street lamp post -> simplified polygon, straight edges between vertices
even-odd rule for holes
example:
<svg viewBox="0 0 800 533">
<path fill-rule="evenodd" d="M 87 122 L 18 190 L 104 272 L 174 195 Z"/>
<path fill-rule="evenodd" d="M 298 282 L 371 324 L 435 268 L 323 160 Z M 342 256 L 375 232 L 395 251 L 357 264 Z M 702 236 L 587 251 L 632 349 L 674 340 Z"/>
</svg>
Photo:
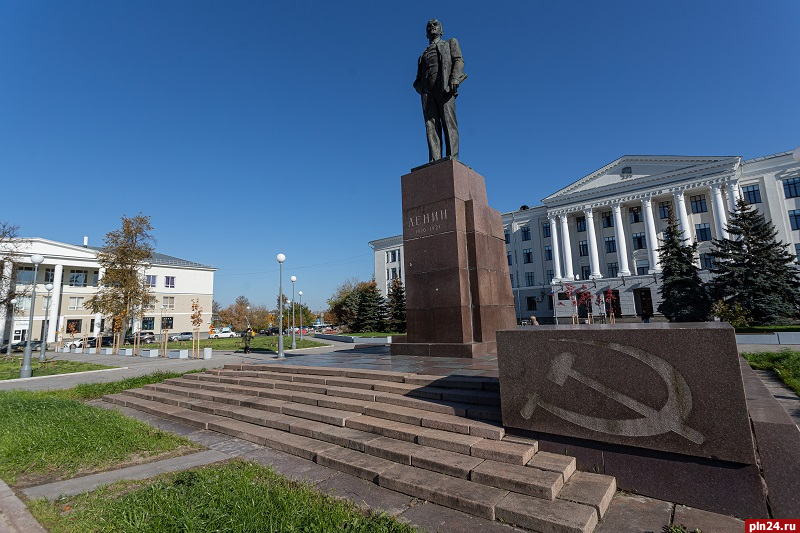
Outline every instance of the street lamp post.
<svg viewBox="0 0 800 533">
<path fill-rule="evenodd" d="M 293 350 L 296 349 L 295 330 L 295 283 L 297 279 L 293 274 L 290 278 L 292 285 L 292 317 L 292 342 L 291 347 Z"/>
<path fill-rule="evenodd" d="M 29 320 L 28 333 L 24 350 L 23 363 L 20 372 L 20 378 L 31 377 L 32 372 L 31 363 L 31 355 L 32 351 L 31 346 L 31 340 L 33 325 L 33 315 L 35 308 L 36 290 L 36 286 L 38 275 L 38 267 L 44 260 L 44 256 L 35 253 L 30 259 L 34 266 L 33 286 L 32 293 L 31 304 L 29 312 Z"/>
<path fill-rule="evenodd" d="M 9 335 L 9 338 L 7 346 L 7 356 L 10 360 L 12 349 L 12 345 L 14 329 L 14 318 L 16 309 L 16 305 L 17 301 L 15 297 L 9 301 L 12 306 L 11 323 L 11 327 Z"/>
<path fill-rule="evenodd" d="M 279 314 L 279 325 L 278 348 L 278 358 L 284 358 L 285 356 L 284 352 L 283 339 L 282 317 L 283 305 L 282 280 L 282 265 L 286 258 L 282 253 L 275 256 L 279 264 Z"/>
<path fill-rule="evenodd" d="M 48 293 L 46 311 L 44 325 L 44 330 L 43 341 L 40 352 L 39 359 L 40 362 L 44 362 L 46 359 L 46 349 L 48 337 L 48 330 L 49 314 L 51 302 L 51 292 L 55 286 L 51 283 L 49 283 L 44 286 Z"/>
<path fill-rule="evenodd" d="M 246 314 L 247 328 L 250 329 L 251 327 L 250 318 L 249 320 L 250 312 L 250 306 L 246 306 Z"/>
<path fill-rule="evenodd" d="M 299 311 L 300 315 L 300 341 L 304 340 L 303 339 L 303 321 L 302 300 L 303 291 L 298 291 L 300 307 Z"/>
</svg>

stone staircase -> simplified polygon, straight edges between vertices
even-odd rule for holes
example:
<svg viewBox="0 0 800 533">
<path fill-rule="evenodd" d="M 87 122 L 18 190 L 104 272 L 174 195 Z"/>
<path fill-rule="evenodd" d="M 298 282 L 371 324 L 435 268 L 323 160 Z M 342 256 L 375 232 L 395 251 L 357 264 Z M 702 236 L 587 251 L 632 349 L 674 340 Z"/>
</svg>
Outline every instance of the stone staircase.
<svg viewBox="0 0 800 533">
<path fill-rule="evenodd" d="M 535 440 L 506 435 L 501 423 L 499 384 L 496 378 L 427 375 L 371 370 L 277 364 L 234 365 L 105 396 L 103 400 L 204 429 L 212 430 L 296 455 L 398 492 L 487 519 L 498 520 L 541 532 L 591 533 L 604 514 L 617 488 L 613 477 L 575 471 L 575 458 L 539 451 Z"/>
</svg>

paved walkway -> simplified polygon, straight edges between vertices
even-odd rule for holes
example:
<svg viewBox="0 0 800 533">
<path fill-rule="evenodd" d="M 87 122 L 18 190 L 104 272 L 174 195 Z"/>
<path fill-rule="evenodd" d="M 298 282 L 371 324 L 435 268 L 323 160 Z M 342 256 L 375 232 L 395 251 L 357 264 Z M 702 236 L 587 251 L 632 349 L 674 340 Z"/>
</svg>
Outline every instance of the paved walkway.
<svg viewBox="0 0 800 533">
<path fill-rule="evenodd" d="M 360 504 L 383 510 L 432 531 L 458 531 L 515 532 L 520 530 L 429 503 L 420 504 L 403 495 L 306 460 L 229 436 L 185 426 L 127 408 L 121 408 L 125 413 L 168 431 L 183 435 L 209 448 L 210 452 L 203 452 L 183 457 L 182 465 L 208 464 L 231 457 L 240 457 L 270 465 L 277 471 L 292 478 L 309 481 L 322 490 L 346 497 Z M 390 356 L 386 346 L 368 346 L 327 341 L 329 346 L 287 352 L 286 364 L 375 369 L 443 375 L 457 373 L 462 375 L 497 376 L 496 358 L 460 359 Z M 216 351 L 211 360 L 187 360 L 77 354 L 54 354 L 57 358 L 117 366 L 115 370 L 6 381 L 0 383 L 0 390 L 20 389 L 39 390 L 70 388 L 81 383 L 108 382 L 161 370 L 179 372 L 195 369 L 218 367 L 227 364 L 267 362 L 277 359 L 274 351 L 246 354 L 233 351 Z M 742 531 L 742 521 L 671 503 L 633 495 L 618 494 L 614 499 L 605 518 L 596 531 L 600 533 L 615 531 L 659 531 L 667 524 L 682 524 L 707 531 Z M 140 466 L 26 489 L 27 497 L 51 497 L 91 490 L 99 484 L 135 477 L 150 477 L 175 468 L 175 459 Z M 42 531 L 23 504 L 4 483 L 0 482 L 0 532 Z M 795 421 L 800 423 L 800 399 L 767 371 L 758 374 Z M 761 351 L 761 346 L 740 346 L 740 351 Z M 111 407 L 101 402 L 93 402 L 104 407 Z"/>
</svg>

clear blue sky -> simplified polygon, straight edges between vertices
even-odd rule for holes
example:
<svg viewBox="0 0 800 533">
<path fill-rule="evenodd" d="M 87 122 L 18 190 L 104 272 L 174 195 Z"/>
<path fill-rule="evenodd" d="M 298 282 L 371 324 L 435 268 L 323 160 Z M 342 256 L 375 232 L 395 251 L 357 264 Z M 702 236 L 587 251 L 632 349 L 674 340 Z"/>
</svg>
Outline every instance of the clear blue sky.
<svg viewBox="0 0 800 533">
<path fill-rule="evenodd" d="M 486 177 L 490 204 L 504 212 L 531 204 L 625 154 L 736 155 L 750 158 L 793 149 L 800 143 L 800 4 L 797 0 L 516 2 L 354 1 L 339 2 L 84 0 L 69 1 L 0 0 L 0 176 L 3 192 L 0 219 L 20 226 L 20 234 L 80 244 L 84 234 L 97 246 L 107 232 L 118 227 L 120 215 L 150 214 L 159 252 L 216 266 L 215 299 L 225 306 L 242 293 L 256 304 L 276 304 L 278 270 L 275 255 L 285 253 L 284 280 L 294 273 L 312 311 L 325 308 L 325 300 L 346 277 L 371 278 L 374 260 L 367 241 L 401 233 L 400 176 L 428 159 L 419 99 L 412 87 L 417 58 L 426 45 L 425 21 L 439 17 L 446 37 L 458 37 L 469 77 L 461 87 L 458 103 L 462 161 Z"/>
</svg>

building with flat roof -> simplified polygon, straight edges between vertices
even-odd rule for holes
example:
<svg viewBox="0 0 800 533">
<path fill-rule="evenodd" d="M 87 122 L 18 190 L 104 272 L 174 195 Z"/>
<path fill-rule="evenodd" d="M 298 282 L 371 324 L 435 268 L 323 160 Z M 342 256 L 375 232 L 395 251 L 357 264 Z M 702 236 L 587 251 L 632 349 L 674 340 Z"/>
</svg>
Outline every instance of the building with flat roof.
<svg viewBox="0 0 800 533">
<path fill-rule="evenodd" d="M 738 199 L 742 198 L 775 224 L 780 241 L 789 244 L 793 252 L 800 255 L 800 164 L 790 151 L 743 161 L 740 156 L 623 156 L 544 198 L 541 204 L 502 214 L 507 258 L 517 317 L 520 324 L 535 315 L 540 323 L 551 323 L 560 318 L 570 319 L 573 311 L 564 292 L 567 284 L 590 291 L 594 297 L 610 289 L 615 297 L 614 315 L 632 317 L 646 312 L 654 315 L 661 300 L 658 290 L 661 284 L 658 249 L 672 212 L 685 236 L 698 243 L 697 263 L 706 279 L 710 278 L 712 239 L 727 237 L 726 225 Z M 391 278 L 388 260 L 392 251 L 399 259 L 403 253 L 401 235 L 369 242 L 375 253 L 375 277 L 384 293 Z M 594 304 L 592 314 L 602 316 L 607 309 Z"/>
<path fill-rule="evenodd" d="M 25 340 L 29 335 L 33 341 L 45 337 L 44 328 L 49 299 L 49 315 L 46 335 L 48 342 L 55 342 L 58 334 L 69 337 L 69 331 L 75 331 L 75 337 L 94 336 L 110 331 L 111 319 L 98 313 L 92 313 L 84 307 L 84 302 L 96 293 L 103 270 L 98 261 L 99 248 L 62 243 L 41 238 L 20 238 L 13 242 L 18 259 L 17 268 L 13 270 L 9 262 L 2 273 L 2 290 L 7 294 L 10 289 L 18 294 L 13 317 L 10 309 L 0 308 L 0 338 L 14 342 Z M 203 324 L 210 322 L 211 318 L 215 268 L 197 263 L 154 252 L 151 262 L 142 271 L 142 282 L 149 286 L 157 302 L 136 321 L 134 330 L 153 331 L 158 335 L 164 327 L 172 331 L 191 331 L 193 327 L 190 319 L 192 299 L 197 299 L 203 310 Z M 34 281 L 34 265 L 30 263 L 30 257 L 37 254 L 44 257 Z M 36 283 L 36 301 L 32 303 L 30 287 Z M 51 282 L 54 286 L 49 296 L 45 286 Z"/>
</svg>

